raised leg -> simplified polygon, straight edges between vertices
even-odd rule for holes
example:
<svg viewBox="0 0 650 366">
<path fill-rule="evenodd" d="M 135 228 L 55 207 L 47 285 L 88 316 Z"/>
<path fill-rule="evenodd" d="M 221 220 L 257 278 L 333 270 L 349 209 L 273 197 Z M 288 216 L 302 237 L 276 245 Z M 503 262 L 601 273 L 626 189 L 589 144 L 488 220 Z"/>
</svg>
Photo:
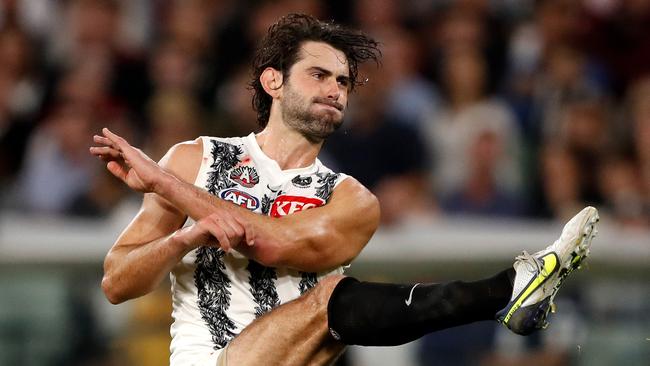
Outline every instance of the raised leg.
<svg viewBox="0 0 650 366">
<path fill-rule="evenodd" d="M 329 333 L 327 308 L 331 293 L 343 276 L 331 276 L 324 279 L 308 293 L 293 301 L 282 305 L 253 322 L 239 335 L 231 342 L 226 350 L 227 366 L 269 365 L 296 366 L 310 365 L 311 366 L 328 365 L 337 359 L 344 349 L 345 345 L 335 340 Z"/>
</svg>

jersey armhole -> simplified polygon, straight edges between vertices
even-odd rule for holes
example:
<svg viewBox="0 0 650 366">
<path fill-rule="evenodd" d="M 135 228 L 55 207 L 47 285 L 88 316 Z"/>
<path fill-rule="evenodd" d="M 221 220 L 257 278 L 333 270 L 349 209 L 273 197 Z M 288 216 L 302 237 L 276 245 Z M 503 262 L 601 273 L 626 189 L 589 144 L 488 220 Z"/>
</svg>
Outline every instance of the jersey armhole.
<svg viewBox="0 0 650 366">
<path fill-rule="evenodd" d="M 206 183 L 207 172 L 212 164 L 212 157 L 211 159 L 212 149 L 211 138 L 206 136 L 200 136 L 202 144 L 202 154 L 200 158 L 201 162 L 197 175 L 193 183 L 194 185 L 199 187 L 205 189 Z"/>
<path fill-rule="evenodd" d="M 348 178 L 350 178 L 350 176 L 346 174 L 342 173 L 339 173 L 339 178 L 334 185 L 333 189 L 337 189 L 335 188 L 342 182 Z"/>
</svg>

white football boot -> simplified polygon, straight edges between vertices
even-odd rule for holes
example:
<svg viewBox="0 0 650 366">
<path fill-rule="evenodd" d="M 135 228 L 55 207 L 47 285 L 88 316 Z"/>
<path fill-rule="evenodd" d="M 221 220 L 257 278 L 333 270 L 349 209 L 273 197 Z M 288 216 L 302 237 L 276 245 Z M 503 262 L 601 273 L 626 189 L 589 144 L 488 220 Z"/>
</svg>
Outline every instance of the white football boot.
<svg viewBox="0 0 650 366">
<path fill-rule="evenodd" d="M 554 308 L 553 300 L 565 278 L 574 270 L 580 267 L 581 262 L 588 256 L 591 242 L 597 233 L 595 226 L 599 219 L 597 210 L 593 207 L 586 207 L 569 221 L 564 227 L 560 237 L 551 245 L 543 250 L 531 255 L 524 251 L 522 255 L 516 257 L 514 268 L 516 272 L 511 300 L 506 307 L 496 314 L 497 320 L 505 325 L 515 333 L 523 335 L 529 334 L 536 330 L 544 328 L 548 325 L 547 318 L 549 311 Z"/>
</svg>

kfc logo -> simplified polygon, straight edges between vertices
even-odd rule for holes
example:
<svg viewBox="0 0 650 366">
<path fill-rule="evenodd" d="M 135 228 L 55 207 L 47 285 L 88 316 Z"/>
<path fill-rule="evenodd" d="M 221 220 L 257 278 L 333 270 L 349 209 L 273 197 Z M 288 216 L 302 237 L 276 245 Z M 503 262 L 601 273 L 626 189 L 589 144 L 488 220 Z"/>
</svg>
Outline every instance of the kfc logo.
<svg viewBox="0 0 650 366">
<path fill-rule="evenodd" d="M 256 210 L 260 204 L 259 200 L 255 197 L 247 193 L 234 189 L 228 189 L 220 192 L 220 197 L 225 200 L 250 210 Z"/>
<path fill-rule="evenodd" d="M 325 201 L 319 198 L 282 195 L 275 199 L 270 211 L 270 216 L 275 217 L 280 217 L 300 211 L 324 205 Z"/>
<path fill-rule="evenodd" d="M 230 172 L 230 179 L 239 184 L 247 188 L 251 188 L 259 182 L 259 178 L 258 174 L 254 168 L 246 166 L 236 168 Z"/>
</svg>

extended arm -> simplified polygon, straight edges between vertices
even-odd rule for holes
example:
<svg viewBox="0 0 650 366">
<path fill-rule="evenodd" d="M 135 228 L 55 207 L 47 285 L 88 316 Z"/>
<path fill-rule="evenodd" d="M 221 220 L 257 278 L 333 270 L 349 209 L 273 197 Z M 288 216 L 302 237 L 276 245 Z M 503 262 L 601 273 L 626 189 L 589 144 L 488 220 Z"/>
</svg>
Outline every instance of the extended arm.
<svg viewBox="0 0 650 366">
<path fill-rule="evenodd" d="M 104 155 L 111 155 L 117 158 L 123 155 L 128 161 L 128 167 L 114 163 L 108 166 L 112 173 L 124 180 L 135 170 L 142 184 L 139 190 L 156 193 L 170 202 L 181 211 L 194 219 L 199 220 L 220 210 L 225 210 L 245 222 L 247 242 L 253 246 L 238 247 L 238 250 L 250 258 L 268 266 L 285 267 L 308 271 L 323 271 L 349 262 L 361 251 L 376 229 L 379 221 L 379 204 L 375 197 L 356 180 L 349 178 L 337 186 L 329 202 L 324 206 L 300 212 L 277 219 L 259 215 L 220 199 L 178 177 L 174 172 L 162 169 L 140 151 L 132 147 L 125 140 L 105 129 L 103 134 L 107 137 L 96 137 L 96 142 L 103 144 Z"/>
</svg>

